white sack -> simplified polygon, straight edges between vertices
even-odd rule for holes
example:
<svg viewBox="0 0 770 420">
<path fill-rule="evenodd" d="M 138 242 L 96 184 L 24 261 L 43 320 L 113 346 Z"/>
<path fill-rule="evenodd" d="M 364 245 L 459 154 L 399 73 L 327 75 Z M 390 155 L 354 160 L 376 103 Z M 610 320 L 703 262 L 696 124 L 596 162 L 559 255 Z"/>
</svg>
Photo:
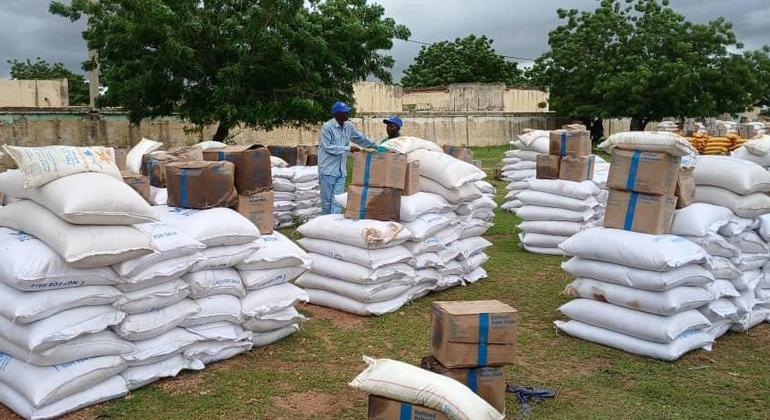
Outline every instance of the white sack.
<svg viewBox="0 0 770 420">
<path fill-rule="evenodd" d="M 370 303 L 387 301 L 397 298 L 403 294 L 408 292 L 414 285 L 412 278 L 400 278 L 374 284 L 360 284 L 348 282 L 325 276 L 314 273 L 306 273 L 294 282 L 298 286 L 307 289 L 323 290 L 343 296 L 361 303 Z"/>
<path fill-rule="evenodd" d="M 308 302 L 308 294 L 301 289 L 289 283 L 286 283 L 250 292 L 247 295 L 242 301 L 242 314 L 245 319 L 256 317 L 260 317 L 266 314 L 286 309 L 294 305 L 299 302 Z"/>
<path fill-rule="evenodd" d="M 414 240 L 421 240 L 432 236 L 439 231 L 445 228 L 456 221 L 457 221 L 457 215 L 453 212 L 447 212 L 445 213 L 425 214 L 412 221 L 404 223 L 402 224 L 413 234 Z"/>
<path fill-rule="evenodd" d="M 727 258 L 721 257 L 711 257 L 704 266 L 715 278 L 726 279 L 734 279 L 741 275 L 741 271 Z"/>
<path fill-rule="evenodd" d="M 296 230 L 303 236 L 340 242 L 359 247 L 373 249 L 397 245 L 411 238 L 411 233 L 400 224 L 395 222 L 385 222 L 373 220 L 356 220 L 346 219 L 340 214 L 331 214 L 318 217 L 301 226 Z"/>
<path fill-rule="evenodd" d="M 118 284 L 118 288 L 124 291 L 134 291 L 153 286 L 177 279 L 193 269 L 197 263 L 204 261 L 204 257 L 199 253 L 173 258 L 143 268 L 131 276 L 125 276 L 122 283 Z"/>
<path fill-rule="evenodd" d="M 166 332 L 155 337 L 143 340 L 135 341 L 136 350 L 129 354 L 123 356 L 130 366 L 137 366 L 154 364 L 166 359 L 176 354 L 179 354 L 191 346 L 203 340 L 201 336 L 188 331 L 182 328 L 174 328 Z"/>
<path fill-rule="evenodd" d="M 595 208 L 601 204 L 593 197 L 589 197 L 585 199 L 577 199 L 539 191 L 531 190 L 525 190 L 518 194 L 516 198 L 526 205 L 546 207 L 551 207 L 576 211 L 581 211 Z"/>
<path fill-rule="evenodd" d="M 344 261 L 376 269 L 386 265 L 402 262 L 409 264 L 414 264 L 414 255 L 403 245 L 390 246 L 386 248 L 376 249 L 366 249 L 329 240 L 309 238 L 303 238 L 298 241 L 301 246 L 306 250 L 310 252 L 331 257 L 337 260 Z"/>
<path fill-rule="evenodd" d="M 299 326 L 296 324 L 292 324 L 275 330 L 262 333 L 256 333 L 252 335 L 251 342 L 254 347 L 263 347 L 272 344 L 285 338 L 299 331 Z"/>
<path fill-rule="evenodd" d="M 409 364 L 387 359 L 374 359 L 364 355 L 364 361 L 369 366 L 351 382 L 350 386 L 363 392 L 413 404 L 420 405 L 443 412 L 451 419 L 476 420 L 500 420 L 505 417 L 483 399 L 461 383 L 446 376 L 431 372 Z"/>
<path fill-rule="evenodd" d="M 41 206 L 31 201 L 24 200 L 0 207 L 0 225 L 28 233 L 44 242 L 73 266 L 82 268 L 105 267 L 154 252 L 148 235 L 131 226 L 86 226 L 69 224 Z"/>
<path fill-rule="evenodd" d="M 10 341 L 4 340 L 0 345 L 0 351 L 9 355 L 14 358 L 23 362 L 39 366 L 51 366 L 64 364 L 86 358 L 106 356 L 123 356 L 136 352 L 136 347 L 131 343 L 121 339 L 110 331 L 106 330 L 94 334 L 88 333 L 54 346 L 45 350 L 29 351 Z"/>
<path fill-rule="evenodd" d="M 154 310 L 145 313 L 128 315 L 121 323 L 113 328 L 117 335 L 127 340 L 132 341 L 145 340 L 162 334 L 178 326 L 184 321 L 201 310 L 200 306 L 194 301 L 190 299 L 186 299 L 167 307 Z"/>
<path fill-rule="evenodd" d="M 216 208 L 204 210 L 184 209 L 165 206 L 159 206 L 154 208 L 163 222 L 171 225 L 180 231 L 210 247 L 245 244 L 253 241 L 259 237 L 259 232 L 255 225 L 236 211 L 226 208 Z"/>
<path fill-rule="evenodd" d="M 201 361 L 188 359 L 180 355 L 176 355 L 169 358 L 150 365 L 131 367 L 122 372 L 120 376 L 124 379 L 129 390 L 135 390 L 150 384 L 160 379 L 170 377 L 175 377 L 183 370 L 202 370 L 205 366 Z"/>
<path fill-rule="evenodd" d="M 717 206 L 705 203 L 695 203 L 682 209 L 676 211 L 674 217 L 671 232 L 673 235 L 702 237 L 708 234 L 715 234 L 721 228 L 729 223 L 735 217 L 732 211 L 725 207 Z"/>
<path fill-rule="evenodd" d="M 520 233 L 519 238 L 521 243 L 528 246 L 540 248 L 557 248 L 560 243 L 569 238 L 569 236 L 561 236 L 536 233 Z"/>
<path fill-rule="evenodd" d="M 307 318 L 301 314 L 293 307 L 290 307 L 285 309 L 264 314 L 258 317 L 253 317 L 246 320 L 242 325 L 245 329 L 259 333 L 264 333 L 276 330 L 305 321 Z"/>
<path fill-rule="evenodd" d="M 237 270 L 233 269 L 220 269 L 216 270 L 206 270 L 187 274 L 182 278 L 186 283 L 190 285 L 190 298 L 199 299 L 219 294 L 226 294 L 238 297 L 245 297 L 246 291 L 242 281 L 241 276 Z"/>
<path fill-rule="evenodd" d="M 399 263 L 383 266 L 376 269 L 360 265 L 339 260 L 319 254 L 310 254 L 313 261 L 312 272 L 318 274 L 347 282 L 362 284 L 371 284 L 380 283 L 404 277 L 414 277 L 414 269 L 405 263 Z M 310 273 L 305 273 L 302 277 L 310 275 Z"/>
<path fill-rule="evenodd" d="M 611 154 L 615 147 L 622 149 L 658 152 L 664 152 L 674 156 L 698 155 L 698 153 L 686 139 L 674 133 L 666 132 L 658 132 L 650 131 L 646 132 L 638 131 L 614 133 L 597 147 L 605 150 Z"/>
<path fill-rule="evenodd" d="M 631 337 L 626 335 L 573 320 L 567 322 L 555 321 L 556 327 L 567 334 L 578 338 L 639 355 L 667 361 L 672 361 L 676 360 L 686 353 L 696 349 L 703 348 L 709 350 L 713 342 L 713 338 L 706 331 L 693 331 L 682 335 L 670 343 L 662 344 Z"/>
<path fill-rule="evenodd" d="M 277 268 L 261 270 L 252 270 L 240 271 L 242 281 L 248 291 L 253 291 L 290 282 L 300 276 L 306 269 L 302 267 L 290 267 L 286 268 Z"/>
<path fill-rule="evenodd" d="M 246 331 L 241 325 L 227 321 L 221 321 L 194 326 L 188 326 L 184 328 L 201 337 L 206 341 L 236 341 L 247 340 L 251 338 L 252 334 L 250 331 Z"/>
<path fill-rule="evenodd" d="M 451 203 L 459 203 L 467 201 L 472 201 L 482 197 L 481 192 L 477 189 L 473 183 L 466 183 L 457 188 L 447 188 L 437 182 L 425 177 L 421 177 L 419 184 L 420 191 L 439 195 Z"/>
<path fill-rule="evenodd" d="M 709 186 L 696 186 L 695 201 L 726 207 L 733 211 L 737 216 L 749 218 L 757 217 L 763 214 L 770 213 L 770 197 L 762 193 L 756 193 L 745 195 L 740 195 L 725 189 Z"/>
<path fill-rule="evenodd" d="M 535 233 L 568 237 L 579 233 L 585 227 L 584 223 L 563 221 L 524 221 L 517 226 L 520 231 L 527 233 Z"/>
<path fill-rule="evenodd" d="M 190 271 L 197 271 L 217 269 L 222 269 L 234 267 L 241 263 L 248 257 L 258 251 L 259 245 L 256 240 L 248 243 L 239 245 L 220 246 L 207 248 L 200 253 L 204 259 L 194 264 Z"/>
<path fill-rule="evenodd" d="M 565 254 L 558 248 L 549 248 L 529 246 L 525 244 L 521 244 L 522 248 L 526 251 L 532 253 L 558 256 L 562 256 Z"/>
<path fill-rule="evenodd" d="M 128 291 L 123 294 L 121 298 L 116 301 L 114 305 L 119 310 L 128 314 L 134 314 L 148 312 L 154 309 L 166 307 L 174 304 L 186 298 L 190 292 L 188 283 L 178 280 L 166 281 L 153 286 L 132 291 Z"/>
<path fill-rule="evenodd" d="M 22 292 L 0 283 L 0 315 L 17 324 L 26 324 L 37 321 L 63 311 L 79 307 L 101 305 L 109 305 L 118 300 L 122 295 L 119 290 L 111 286 L 87 286 L 75 288 L 34 292 Z"/>
<path fill-rule="evenodd" d="M 150 188 L 150 203 L 155 206 L 163 206 L 167 205 L 168 199 L 168 190 L 165 188 L 158 188 L 151 185 Z"/>
<path fill-rule="evenodd" d="M 725 238 L 717 234 L 708 234 L 702 237 L 684 236 L 679 236 L 701 247 L 709 254 L 713 257 L 720 257 L 731 258 L 739 256 L 741 252 L 739 248 L 732 244 Z"/>
<path fill-rule="evenodd" d="M 626 308 L 590 299 L 575 299 L 558 308 L 561 313 L 570 318 L 594 326 L 610 330 L 640 339 L 664 344 L 669 343 L 687 331 L 700 330 L 711 326 L 711 322 L 698 311 L 693 309 L 670 316 L 660 316 Z"/>
<path fill-rule="evenodd" d="M 714 276 L 702 266 L 696 264 L 692 264 L 662 272 L 656 271 L 643 270 L 611 263 L 575 257 L 561 264 L 562 269 L 574 278 L 583 278 L 598 279 L 602 281 L 632 288 L 653 291 L 663 291 L 680 286 L 704 286 L 714 281 Z"/>
<path fill-rule="evenodd" d="M 582 200 L 598 196 L 602 192 L 600 188 L 590 181 L 577 182 L 564 180 L 531 179 L 526 182 L 525 188 L 533 190 L 562 196 Z"/>
<path fill-rule="evenodd" d="M 103 147 L 97 146 L 85 147 L 63 146 L 59 145 L 40 147 L 24 147 L 4 145 L 3 149 L 16 163 L 19 169 L 23 172 L 25 180 L 25 187 L 32 188 L 44 185 L 54 180 L 78 173 L 89 172 L 103 173 L 118 179 L 122 179 L 120 172 L 115 163 L 114 150 L 110 147 Z"/>
<path fill-rule="evenodd" d="M 195 300 L 195 303 L 200 307 L 199 311 L 188 316 L 177 325 L 184 327 L 191 327 L 198 326 L 210 323 L 229 322 L 238 324 L 242 322 L 241 302 L 239 298 L 231 295 L 223 294 L 219 294 Z"/>
<path fill-rule="evenodd" d="M 696 184 L 722 188 L 737 194 L 744 195 L 753 193 L 770 191 L 770 174 L 764 167 L 752 162 L 728 156 L 699 156 L 694 172 Z"/>
<path fill-rule="evenodd" d="M 362 316 L 378 316 L 398 310 L 420 293 L 432 289 L 433 284 L 425 284 L 414 285 L 409 291 L 393 299 L 385 301 L 373 303 L 363 303 L 332 292 L 316 289 L 305 289 L 308 295 L 312 304 L 327 307 Z"/>
<path fill-rule="evenodd" d="M 149 235 L 151 240 L 152 246 L 157 252 L 117 264 L 112 267 L 120 276 L 126 277 L 134 275 L 148 267 L 170 259 L 191 255 L 205 248 L 202 243 L 180 232 L 174 227 L 161 223 L 147 223 L 134 226 L 139 230 Z"/>
<path fill-rule="evenodd" d="M 647 270 L 664 271 L 689 264 L 705 262 L 708 256 L 703 249 L 689 241 L 672 235 L 651 235 L 608 228 L 598 227 L 583 231 L 572 237 L 561 244 L 560 248 L 565 254 L 578 257 L 614 263 Z"/>
<path fill-rule="evenodd" d="M 258 251 L 252 253 L 241 262 L 237 267 L 240 270 L 260 270 L 277 268 L 296 267 L 309 267 L 311 261 L 307 253 L 284 235 L 276 231 L 269 235 L 262 235 L 256 242 L 259 247 Z"/>
<path fill-rule="evenodd" d="M 447 188 L 459 188 L 465 183 L 483 179 L 486 175 L 482 170 L 469 163 L 462 161 L 442 152 L 422 150 L 418 150 L 409 153 L 407 156 L 408 161 L 420 161 L 420 175 L 432 179 Z"/>
<path fill-rule="evenodd" d="M 390 139 L 383 143 L 384 146 L 393 151 L 405 154 L 418 150 L 428 150 L 443 153 L 443 149 L 435 143 L 431 141 L 409 136 L 402 136 L 394 139 Z"/>
<path fill-rule="evenodd" d="M 658 292 L 641 290 L 590 279 L 579 278 L 567 285 L 563 293 L 568 296 L 592 299 L 654 314 L 664 316 L 669 316 L 705 305 L 715 298 L 710 291 L 699 287 L 680 286 L 664 291 Z"/>
<path fill-rule="evenodd" d="M 143 156 L 159 149 L 162 147 L 162 143 L 148 139 L 142 138 L 140 142 L 128 151 L 126 158 L 126 170 L 135 173 L 140 173 L 142 158 Z"/>
<path fill-rule="evenodd" d="M 514 212 L 520 218 L 527 221 L 562 221 L 587 222 L 597 217 L 597 213 L 591 209 L 580 211 L 576 211 L 558 208 L 529 205 L 523 205 Z"/>
<path fill-rule="evenodd" d="M 197 360 L 206 365 L 231 358 L 239 354 L 249 351 L 253 346 L 252 342 L 247 340 L 241 341 L 214 341 L 197 343 L 184 352 L 184 357 L 188 359 Z"/>
</svg>

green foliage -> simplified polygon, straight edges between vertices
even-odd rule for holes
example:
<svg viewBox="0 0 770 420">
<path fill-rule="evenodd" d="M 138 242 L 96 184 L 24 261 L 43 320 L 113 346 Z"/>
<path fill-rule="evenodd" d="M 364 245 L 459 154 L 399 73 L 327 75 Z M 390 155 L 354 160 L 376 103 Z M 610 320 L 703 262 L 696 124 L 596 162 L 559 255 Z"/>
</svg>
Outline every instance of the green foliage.
<svg viewBox="0 0 770 420">
<path fill-rule="evenodd" d="M 231 0 L 111 0 L 72 0 L 69 5 L 56 1 L 51 3 L 50 12 L 75 20 L 88 15 L 89 27 L 84 36 L 91 48 L 98 49 L 102 76 L 107 88 L 107 100 L 127 109 L 133 121 L 176 113 L 200 127 L 218 122 L 217 140 L 224 139 L 230 127 L 241 124 L 271 129 L 278 126 L 311 124 L 329 118 L 328 108 L 336 100 L 352 100 L 353 83 L 372 75 L 388 82 L 394 60 L 381 52 L 392 48 L 392 38 L 408 38 L 408 29 L 385 17 L 382 6 L 367 4 L 366 0 L 280 0 L 253 1 Z"/>
<path fill-rule="evenodd" d="M 440 86 L 455 83 L 482 82 L 486 83 L 501 82 L 511 85 L 524 82 L 523 73 L 514 62 L 507 62 L 504 57 L 498 55 L 492 46 L 493 41 L 485 36 L 470 35 L 462 39 L 458 38 L 454 42 L 444 41 L 422 47 L 413 64 L 406 69 L 400 84 L 406 87 L 425 87 Z"/>
<path fill-rule="evenodd" d="M 528 75 L 537 84 L 550 87 L 551 108 L 562 114 L 583 119 L 587 117 L 632 117 L 638 128 L 643 128 L 647 122 L 668 116 L 681 117 L 703 117 L 726 113 L 736 113 L 758 104 L 761 90 L 756 70 L 758 61 L 747 59 L 751 54 L 743 55 L 730 52 L 742 48 L 733 33 L 731 24 L 720 18 L 705 24 L 692 23 L 670 8 L 667 0 L 604 0 L 594 12 L 558 9 L 558 16 L 566 22 L 549 33 L 549 51 L 540 57 Z"/>
<path fill-rule="evenodd" d="M 45 80 L 68 79 L 69 105 L 89 105 L 89 86 L 84 77 L 71 71 L 65 67 L 63 63 L 49 63 L 38 57 L 34 63 L 29 59 L 22 61 L 16 59 L 7 61 L 10 66 L 11 78 L 19 80 Z"/>
</svg>

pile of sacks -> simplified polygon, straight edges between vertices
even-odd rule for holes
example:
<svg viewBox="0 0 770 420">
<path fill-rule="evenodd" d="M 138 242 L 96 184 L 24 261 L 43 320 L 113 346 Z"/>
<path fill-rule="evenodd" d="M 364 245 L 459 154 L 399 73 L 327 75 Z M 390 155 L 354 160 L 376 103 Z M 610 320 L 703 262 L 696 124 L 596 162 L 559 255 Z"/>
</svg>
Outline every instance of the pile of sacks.
<svg viewBox="0 0 770 420">
<path fill-rule="evenodd" d="M 521 246 L 529 252 L 552 255 L 563 255 L 558 245 L 565 240 L 583 230 L 601 224 L 607 199 L 607 190 L 601 188 L 593 181 L 576 182 L 563 180 L 533 179 L 525 180 L 526 186 L 515 198 L 523 205 L 514 212 L 523 221 L 518 226 Z"/>
<path fill-rule="evenodd" d="M 765 168 L 770 168 L 770 135 L 765 134 L 757 138 L 746 141 L 742 146 L 733 151 L 731 155 L 736 158 L 750 161 L 756 163 Z"/>
<path fill-rule="evenodd" d="M 535 130 L 523 134 L 510 144 L 515 148 L 505 152 L 501 165 L 499 178 L 506 183 L 506 194 L 504 203 L 501 208 L 512 213 L 518 208 L 523 206 L 522 202 L 517 199 L 517 195 L 528 188 L 527 181 L 536 177 L 536 163 L 538 154 L 548 154 L 550 145 L 550 132 L 543 130 Z"/>
<path fill-rule="evenodd" d="M 472 165 L 447 155 L 435 143 L 413 138 L 402 138 L 386 143 L 390 149 L 406 155 L 409 161 L 420 161 L 420 192 L 401 197 L 400 220 L 396 222 L 345 219 L 342 215 L 328 215 L 319 217 L 298 228 L 298 232 L 304 236 L 298 243 L 311 254 L 312 269 L 297 279 L 296 284 L 307 291 L 311 303 L 326 306 L 361 315 L 379 315 L 397 310 L 406 303 L 430 292 L 475 282 L 487 276 L 482 266 L 489 258 L 483 251 L 492 244 L 480 236 L 492 226 L 495 202 L 480 192 L 474 183 L 486 177 L 484 172 Z M 347 204 L 346 193 L 335 198 L 342 207 Z"/>
<path fill-rule="evenodd" d="M 306 293 L 287 282 L 302 273 L 309 263 L 306 253 L 277 234 L 262 236 L 253 224 L 231 209 L 192 210 L 151 206 L 122 180 L 110 148 L 53 146 L 44 148 L 7 148 L 20 168 L 0 174 L 0 188 L 6 203 L 0 210 L 0 313 L 0 402 L 26 418 L 52 417 L 119 396 L 163 377 L 174 376 L 184 369 L 202 369 L 205 365 L 269 343 L 295 332 L 302 318 L 291 306 L 307 299 Z M 270 237 L 283 244 L 270 249 Z"/>
<path fill-rule="evenodd" d="M 320 190 L 318 166 L 294 166 L 290 167 L 277 157 L 272 159 L 273 166 L 272 171 L 274 195 L 274 219 L 276 228 L 283 228 L 303 223 L 319 215 L 321 211 L 320 206 Z"/>
</svg>

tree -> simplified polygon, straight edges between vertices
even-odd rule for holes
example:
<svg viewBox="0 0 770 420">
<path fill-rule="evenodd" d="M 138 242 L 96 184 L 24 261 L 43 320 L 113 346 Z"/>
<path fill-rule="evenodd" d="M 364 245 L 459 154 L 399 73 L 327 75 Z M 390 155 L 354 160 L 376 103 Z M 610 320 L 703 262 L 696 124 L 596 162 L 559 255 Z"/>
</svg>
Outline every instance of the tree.
<svg viewBox="0 0 770 420">
<path fill-rule="evenodd" d="M 394 60 L 380 51 L 391 49 L 393 38 L 409 38 L 409 29 L 384 16 L 382 6 L 367 4 L 366 0 L 287 0 L 245 1 L 241 0 L 72 0 L 69 5 L 54 0 L 49 8 L 52 13 L 77 20 L 86 15 L 90 23 L 83 35 L 90 48 L 98 50 L 102 79 L 107 87 L 106 100 L 126 108 L 133 123 L 148 118 L 176 114 L 200 127 L 218 123 L 215 140 L 225 140 L 231 128 L 239 124 L 269 129 L 279 126 L 314 124 L 329 117 L 329 108 L 335 100 L 352 100 L 353 83 L 372 75 L 388 82 Z"/>
<path fill-rule="evenodd" d="M 443 41 L 427 46 L 423 46 L 412 64 L 404 72 L 404 76 L 401 80 L 401 84 L 406 87 L 423 87 L 440 86 L 455 83 L 482 82 L 486 83 L 501 82 L 511 85 L 524 82 L 523 73 L 514 62 L 508 62 L 492 48 L 493 40 L 483 36 L 470 35 L 462 39 L 458 38 L 454 42 Z"/>
<path fill-rule="evenodd" d="M 537 84 L 550 87 L 550 107 L 562 114 L 590 122 L 598 118 L 631 117 L 633 130 L 643 130 L 648 122 L 670 116 L 681 117 L 701 117 L 740 112 L 759 103 L 757 74 L 751 62 L 743 55 L 731 52 L 742 48 L 731 28 L 731 24 L 720 18 L 705 24 L 691 23 L 668 6 L 668 0 L 603 0 L 594 12 L 558 9 L 558 16 L 566 22 L 549 33 L 550 50 L 537 59 L 528 76 Z"/>
<path fill-rule="evenodd" d="M 26 61 L 12 60 L 7 61 L 10 66 L 11 78 L 19 80 L 45 80 L 68 79 L 69 104 L 73 105 L 89 105 L 89 87 L 84 76 L 75 73 L 66 68 L 63 63 L 49 63 L 38 57 L 34 63 L 29 58 Z"/>
</svg>

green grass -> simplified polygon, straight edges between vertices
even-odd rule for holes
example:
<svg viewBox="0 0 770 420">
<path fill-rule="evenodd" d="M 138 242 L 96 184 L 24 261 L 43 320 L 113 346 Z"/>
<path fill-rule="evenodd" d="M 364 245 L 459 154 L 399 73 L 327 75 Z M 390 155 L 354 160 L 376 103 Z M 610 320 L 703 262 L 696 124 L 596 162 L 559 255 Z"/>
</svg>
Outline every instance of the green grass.
<svg viewBox="0 0 770 420">
<path fill-rule="evenodd" d="M 552 321 L 561 318 L 556 308 L 568 300 L 559 294 L 569 280 L 560 269 L 561 258 L 530 254 L 520 250 L 514 229 L 516 217 L 499 211 L 488 237 L 494 243 L 487 266 L 490 277 L 474 285 L 430 295 L 391 314 L 376 318 L 362 318 L 304 305 L 302 311 L 315 318 L 305 324 L 299 333 L 281 342 L 212 366 L 200 372 L 185 372 L 175 379 L 164 380 L 132 393 L 130 397 L 85 410 L 77 417 L 226 419 L 233 418 L 366 418 L 366 396 L 347 387 L 347 383 L 365 367 L 360 356 L 386 357 L 416 363 L 429 352 L 429 310 L 434 300 L 499 299 L 519 309 L 520 323 L 517 362 L 505 369 L 509 383 L 553 388 L 558 391 L 557 399 L 537 404 L 534 409 L 535 418 L 563 419 L 588 418 L 767 418 L 770 411 L 770 325 L 764 324 L 746 334 L 729 334 L 717 343 L 713 352 L 696 351 L 673 363 L 655 361 L 557 334 Z M 488 172 L 492 171 L 506 148 L 482 148 L 474 151 Z M 508 398 L 509 415 L 517 411 L 515 400 Z M 501 198 L 505 185 L 495 181 Z"/>
</svg>

